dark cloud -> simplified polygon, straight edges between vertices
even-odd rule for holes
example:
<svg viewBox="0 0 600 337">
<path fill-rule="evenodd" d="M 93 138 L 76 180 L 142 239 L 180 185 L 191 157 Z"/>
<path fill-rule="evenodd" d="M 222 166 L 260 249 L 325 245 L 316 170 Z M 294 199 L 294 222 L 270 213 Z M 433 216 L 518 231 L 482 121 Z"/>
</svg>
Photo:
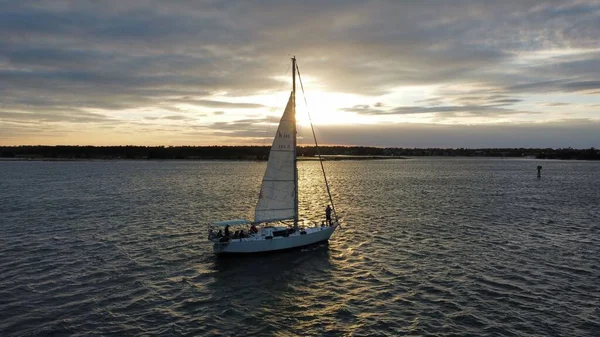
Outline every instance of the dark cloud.
<svg viewBox="0 0 600 337">
<path fill-rule="evenodd" d="M 170 100 L 171 102 L 182 103 L 207 107 L 216 108 L 242 109 L 250 109 L 261 108 L 266 107 L 262 104 L 248 103 L 237 103 L 220 101 L 201 99 L 194 99 L 185 97 L 183 98 Z"/>
<path fill-rule="evenodd" d="M 236 121 L 226 122 L 226 123 L 230 125 L 240 126 L 244 126 L 261 124 L 268 123 L 268 118 L 264 117 L 266 118 L 249 118 L 234 120 Z"/>
<path fill-rule="evenodd" d="M 81 123 L 107 123 L 116 122 L 116 120 L 105 115 L 80 111 L 75 114 L 73 113 L 40 112 L 32 113 L 28 113 L 9 111 L 0 111 L 0 120 L 7 121 L 19 121 L 42 122 L 58 122 Z"/>
<path fill-rule="evenodd" d="M 247 138 L 251 138 L 255 140 L 272 140 L 272 133 L 274 133 L 276 129 L 275 125 L 269 122 L 268 118 L 261 118 L 255 119 L 249 118 L 247 119 L 241 119 L 229 122 L 216 122 L 206 126 L 203 135 L 209 134 L 215 136 L 222 136 L 239 137 L 242 139 Z M 244 144 L 242 141 L 240 144 Z"/>
<path fill-rule="evenodd" d="M 587 81 L 571 82 L 565 83 L 561 86 L 564 91 L 592 91 L 596 93 L 600 92 L 600 81 L 595 80 L 597 81 Z"/>
<path fill-rule="evenodd" d="M 542 93 L 557 92 L 583 92 L 598 93 L 600 90 L 600 81 L 595 80 L 585 81 L 572 81 L 570 82 L 562 80 L 553 80 L 551 81 L 546 81 L 521 84 L 508 87 L 507 89 L 514 92 Z"/>
<path fill-rule="evenodd" d="M 508 105 L 518 103 L 524 101 L 521 99 L 498 99 L 491 102 L 491 103 L 495 105 Z"/>
<path fill-rule="evenodd" d="M 443 99 L 439 98 L 435 98 L 418 101 L 428 105 L 416 106 L 401 106 L 390 108 L 383 108 L 382 106 L 356 105 L 350 108 L 341 109 L 342 111 L 351 112 L 362 115 L 400 115 L 423 114 L 433 114 L 437 117 L 458 117 L 467 118 L 477 116 L 494 117 L 518 114 L 539 114 L 539 112 L 531 111 L 525 111 L 509 108 L 506 106 L 521 102 L 521 99 L 508 98 L 498 95 L 490 96 L 469 96 L 454 98 L 450 96 L 449 100 L 473 102 L 474 100 L 483 104 L 442 105 Z"/>
<path fill-rule="evenodd" d="M 190 119 L 189 116 L 175 115 L 171 115 L 167 116 L 161 117 L 161 119 L 170 120 L 188 120 Z"/>
<path fill-rule="evenodd" d="M 481 116 L 494 116 L 509 115 L 523 113 L 523 111 L 516 110 L 491 106 L 471 105 L 467 105 L 463 106 L 436 106 L 432 107 L 408 106 L 397 107 L 380 113 L 386 115 L 397 115 L 416 114 L 431 113 L 436 114 L 439 116 L 448 116 L 459 117 L 458 113 L 462 113 L 467 114 L 462 117 Z M 531 114 L 536 112 L 527 112 Z"/>
</svg>

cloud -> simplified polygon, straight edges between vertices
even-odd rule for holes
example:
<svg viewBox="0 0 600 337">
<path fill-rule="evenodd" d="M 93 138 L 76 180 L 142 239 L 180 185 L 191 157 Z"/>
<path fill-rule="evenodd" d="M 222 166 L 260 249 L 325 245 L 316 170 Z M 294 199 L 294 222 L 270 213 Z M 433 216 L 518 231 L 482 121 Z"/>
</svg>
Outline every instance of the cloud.
<svg viewBox="0 0 600 337">
<path fill-rule="evenodd" d="M 168 115 L 170 116 L 165 116 L 160 119 L 173 120 L 187 120 L 191 119 L 187 116 L 177 115 Z"/>
<path fill-rule="evenodd" d="M 249 119 L 242 119 L 236 120 L 229 122 L 215 122 L 210 124 L 209 128 L 223 130 L 242 130 L 252 128 L 256 129 L 261 128 L 264 132 L 265 125 L 269 123 L 267 118 Z"/>
<path fill-rule="evenodd" d="M 47 122 L 58 122 L 81 123 L 104 123 L 114 121 L 109 117 L 101 114 L 79 111 L 75 114 L 50 112 L 44 112 L 28 113 L 8 111 L 0 111 L 0 120 L 8 121 Z"/>
<path fill-rule="evenodd" d="M 231 124 L 214 124 L 226 132 L 238 124 L 236 110 L 253 109 L 259 112 L 269 107 L 247 97 L 272 94 L 289 87 L 281 81 L 292 55 L 297 55 L 302 76 L 308 89 L 361 96 L 366 104 L 335 102 L 338 111 L 365 116 L 401 117 L 411 115 L 432 115 L 437 118 L 456 117 L 467 123 L 474 117 L 522 116 L 537 117 L 547 107 L 559 108 L 531 97 L 550 93 L 569 103 L 575 116 L 590 117 L 589 107 L 600 102 L 600 49 L 597 42 L 600 35 L 600 3 L 593 1 L 521 1 L 484 2 L 471 0 L 366 2 L 360 1 L 249 1 L 167 2 L 155 0 L 139 1 L 58 1 L 47 2 L 1 1 L 0 24 L 0 124 L 0 133 L 8 122 L 41 121 L 55 123 L 87 123 L 100 125 L 128 123 L 135 109 L 135 119 L 160 124 L 155 116 L 171 111 L 163 120 L 185 120 L 183 105 L 197 106 L 193 112 L 218 119 L 231 118 Z M 432 87 L 416 97 L 402 96 L 405 88 Z"/>
<path fill-rule="evenodd" d="M 598 93 L 600 90 L 600 81 L 582 81 L 568 82 L 560 80 L 554 80 L 550 81 L 546 81 L 523 84 L 516 85 L 506 88 L 509 90 L 515 92 L 519 91 L 523 92 L 534 93 L 561 92 L 581 92 Z"/>
<path fill-rule="evenodd" d="M 170 102 L 183 103 L 207 107 L 216 108 L 242 109 L 249 109 L 264 108 L 265 106 L 261 104 L 251 103 L 240 103 L 228 102 L 212 100 L 200 99 L 196 99 L 184 97 L 184 98 L 175 99 L 171 99 Z"/>
<path fill-rule="evenodd" d="M 591 91 L 596 93 L 600 93 L 600 81 L 580 81 L 578 82 L 571 82 L 562 84 L 562 89 L 565 91 Z"/>
<path fill-rule="evenodd" d="M 369 110 L 365 109 L 364 112 L 359 112 L 360 114 L 373 115 L 397 115 L 420 114 L 435 114 L 439 116 L 444 116 L 461 117 L 461 112 L 463 117 L 480 116 L 498 116 L 524 113 L 535 114 L 539 112 L 528 112 L 492 106 L 467 105 L 463 106 L 436 106 L 432 107 L 412 106 L 402 106 L 387 110 Z"/>
<path fill-rule="evenodd" d="M 524 100 L 520 99 L 516 99 L 512 98 L 514 99 L 498 99 L 491 102 L 492 104 L 497 105 L 508 105 L 521 102 Z"/>
<path fill-rule="evenodd" d="M 434 97 L 416 102 L 424 105 L 388 107 L 379 104 L 371 105 L 358 105 L 348 108 L 341 108 L 342 111 L 350 112 L 362 115 L 378 116 L 401 115 L 432 114 L 439 118 L 454 117 L 468 118 L 475 116 L 494 117 L 521 114 L 538 114 L 541 112 L 531 111 L 525 111 L 508 107 L 514 104 L 522 102 L 524 100 L 501 95 L 484 95 L 474 96 L 469 93 L 456 93 L 446 95 L 443 97 Z M 453 105 L 443 105 L 446 101 L 456 104 Z"/>
<path fill-rule="evenodd" d="M 558 102 L 553 102 L 549 103 L 545 103 L 544 105 L 549 106 L 566 106 L 570 105 L 570 103 Z"/>
</svg>

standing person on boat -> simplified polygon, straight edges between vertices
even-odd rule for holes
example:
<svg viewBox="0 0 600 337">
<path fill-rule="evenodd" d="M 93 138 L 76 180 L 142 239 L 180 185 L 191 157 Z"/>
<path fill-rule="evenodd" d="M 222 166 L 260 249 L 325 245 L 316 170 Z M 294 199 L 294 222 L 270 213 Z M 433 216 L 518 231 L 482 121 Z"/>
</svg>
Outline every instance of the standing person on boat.
<svg viewBox="0 0 600 337">
<path fill-rule="evenodd" d="M 325 210 L 326 217 L 326 221 L 329 225 L 330 227 L 332 224 L 331 213 L 332 209 L 331 209 L 330 205 L 328 205 Z"/>
<path fill-rule="evenodd" d="M 228 224 L 225 228 L 225 237 L 229 238 L 230 237 L 230 233 L 229 226 Z"/>
</svg>

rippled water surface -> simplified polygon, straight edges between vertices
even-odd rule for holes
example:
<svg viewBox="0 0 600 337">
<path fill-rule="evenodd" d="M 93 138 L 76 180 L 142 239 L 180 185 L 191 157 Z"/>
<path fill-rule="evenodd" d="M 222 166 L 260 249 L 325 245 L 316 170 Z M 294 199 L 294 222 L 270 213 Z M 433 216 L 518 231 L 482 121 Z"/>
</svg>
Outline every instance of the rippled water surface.
<svg viewBox="0 0 600 337">
<path fill-rule="evenodd" d="M 208 222 L 233 218 L 251 218 L 265 163 L 193 161 L 0 162 L 0 336 L 77 335 L 304 336 L 308 335 L 351 336 L 445 335 L 510 336 L 600 336 L 600 163 L 564 161 L 417 158 L 407 160 L 326 162 L 333 194 L 344 223 L 327 245 L 273 255 L 217 259 L 205 239 Z M 301 162 L 301 214 L 319 221 L 327 202 L 316 162 Z M 536 165 L 543 165 L 542 178 L 536 178 Z"/>
</svg>

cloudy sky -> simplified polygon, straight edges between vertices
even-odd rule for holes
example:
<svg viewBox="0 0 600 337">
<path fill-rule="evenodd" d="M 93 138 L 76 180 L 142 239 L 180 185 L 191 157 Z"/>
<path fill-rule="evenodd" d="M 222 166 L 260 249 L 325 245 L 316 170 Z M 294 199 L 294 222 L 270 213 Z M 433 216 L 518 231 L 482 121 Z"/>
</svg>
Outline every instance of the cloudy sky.
<svg viewBox="0 0 600 337">
<path fill-rule="evenodd" d="M 541 1 L 519 0 L 487 1 L 195 1 L 0 1 L 0 145 L 55 144 L 84 145 L 268 145 L 291 89 L 290 57 L 296 54 L 306 93 L 307 107 L 301 91 L 297 95 L 300 144 L 309 144 L 306 111 L 310 111 L 321 144 L 410 147 L 600 147 L 600 1 Z"/>
</svg>

